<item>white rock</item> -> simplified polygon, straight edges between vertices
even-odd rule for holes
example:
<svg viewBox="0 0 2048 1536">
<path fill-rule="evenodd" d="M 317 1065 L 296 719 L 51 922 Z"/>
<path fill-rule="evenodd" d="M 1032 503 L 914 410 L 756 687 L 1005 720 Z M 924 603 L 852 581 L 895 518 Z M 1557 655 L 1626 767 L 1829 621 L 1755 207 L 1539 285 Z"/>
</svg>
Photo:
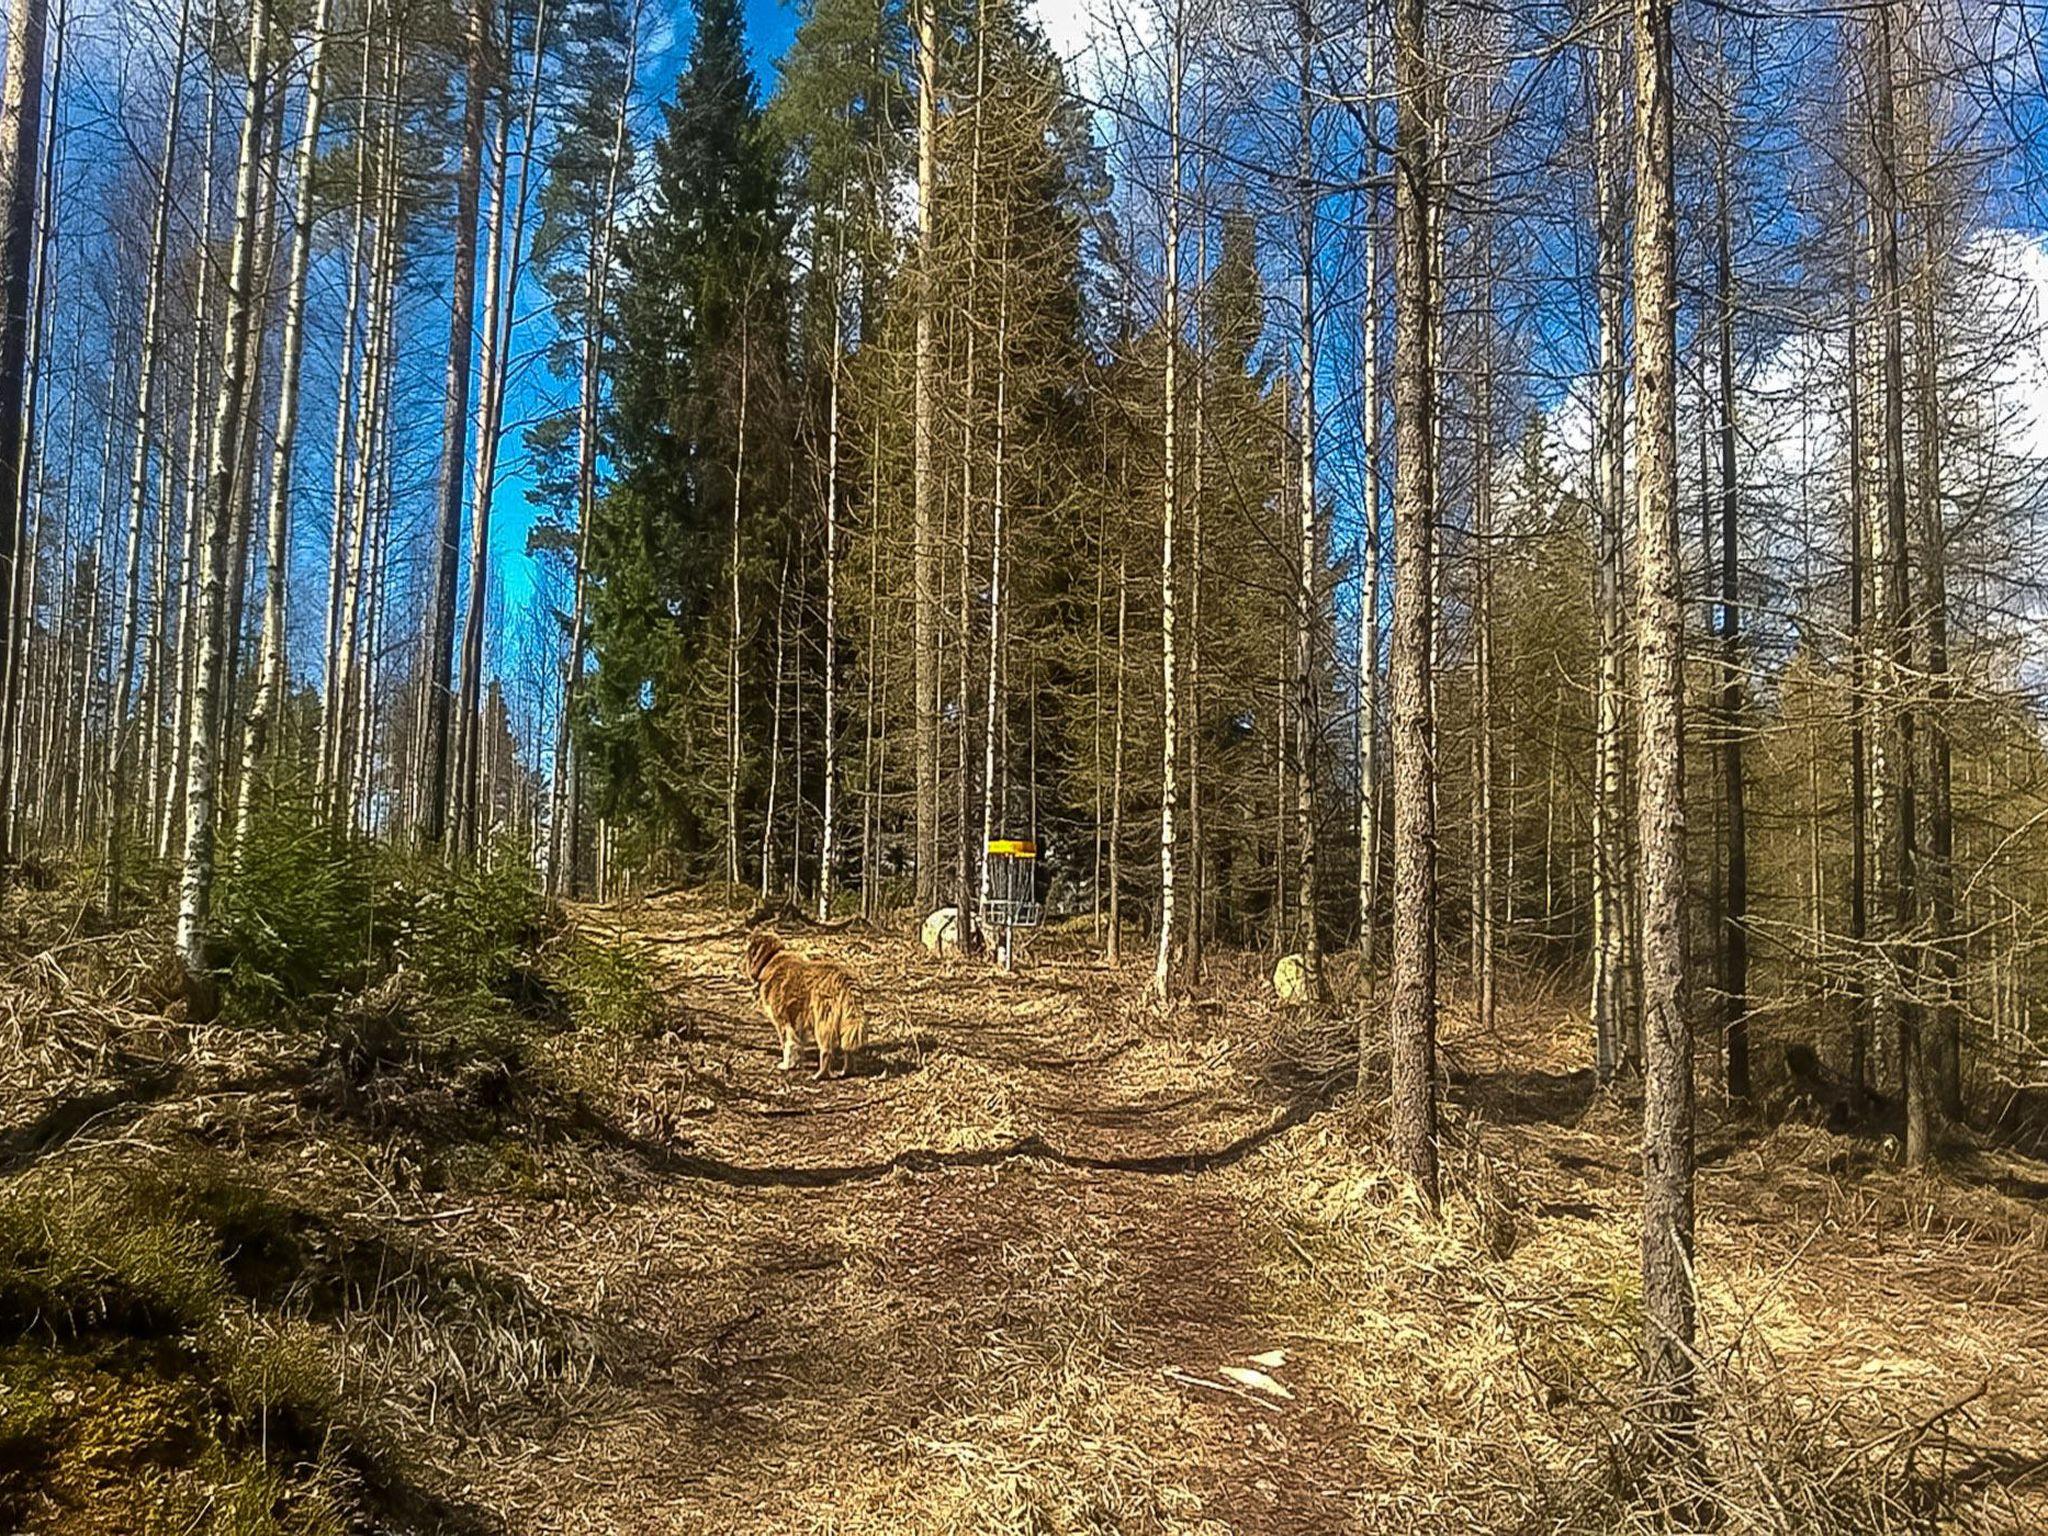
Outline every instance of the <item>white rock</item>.
<svg viewBox="0 0 2048 1536">
<path fill-rule="evenodd" d="M 957 907 L 949 906 L 934 911 L 923 922 L 921 936 L 923 946 L 933 958 L 944 958 L 950 955 L 957 956 L 960 951 L 960 936 L 959 913 Z"/>
<path fill-rule="evenodd" d="M 1308 974 L 1302 955 L 1289 953 L 1278 961 L 1273 972 L 1272 983 L 1275 994 L 1282 1003 L 1294 1005 L 1305 1003 L 1308 997 Z"/>
</svg>

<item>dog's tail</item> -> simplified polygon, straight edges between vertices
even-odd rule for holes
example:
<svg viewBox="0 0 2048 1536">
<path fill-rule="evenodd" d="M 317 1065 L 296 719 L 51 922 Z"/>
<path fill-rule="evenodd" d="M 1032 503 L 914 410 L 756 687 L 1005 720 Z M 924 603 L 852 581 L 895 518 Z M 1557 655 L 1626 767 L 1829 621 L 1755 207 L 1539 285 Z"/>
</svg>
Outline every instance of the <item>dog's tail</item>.
<svg viewBox="0 0 2048 1536">
<path fill-rule="evenodd" d="M 837 1005 L 840 1038 L 843 1048 L 850 1052 L 860 1051 L 865 1044 L 866 1020 L 858 998 L 850 986 L 843 986 L 839 993 Z"/>
</svg>

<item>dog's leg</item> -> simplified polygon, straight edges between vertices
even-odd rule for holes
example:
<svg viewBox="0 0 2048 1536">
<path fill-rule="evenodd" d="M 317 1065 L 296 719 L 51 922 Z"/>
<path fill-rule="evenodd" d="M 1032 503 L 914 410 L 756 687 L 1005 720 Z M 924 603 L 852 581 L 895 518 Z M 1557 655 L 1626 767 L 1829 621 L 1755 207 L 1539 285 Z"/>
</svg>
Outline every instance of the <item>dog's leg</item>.
<svg viewBox="0 0 2048 1536">
<path fill-rule="evenodd" d="M 795 1068 L 798 1046 L 795 1030 L 784 1030 L 782 1034 L 782 1057 L 779 1069 L 787 1073 Z"/>
</svg>

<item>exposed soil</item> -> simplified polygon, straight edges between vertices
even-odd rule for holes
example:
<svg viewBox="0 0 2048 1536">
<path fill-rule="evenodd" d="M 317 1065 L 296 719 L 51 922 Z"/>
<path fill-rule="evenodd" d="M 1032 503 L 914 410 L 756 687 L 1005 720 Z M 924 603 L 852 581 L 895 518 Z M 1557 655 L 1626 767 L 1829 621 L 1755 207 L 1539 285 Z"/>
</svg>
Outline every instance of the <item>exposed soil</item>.
<svg viewBox="0 0 2048 1536">
<path fill-rule="evenodd" d="M 562 1288 L 604 1268 L 588 1295 L 631 1343 L 605 1401 L 593 1401 L 508 1479 L 506 1506 L 521 1531 L 663 1531 L 942 1528 L 942 1510 L 891 1512 L 877 1473 L 957 1459 L 969 1476 L 1004 1448 L 958 1440 L 955 1420 L 1009 1397 L 1028 1421 L 1032 1393 L 1068 1369 L 1088 1376 L 1085 1396 L 1115 1397 L 1126 1443 L 1104 1453 L 1143 1461 L 1142 1492 L 1177 1484 L 1157 1523 L 1249 1531 L 1335 1531 L 1350 1521 L 1339 1418 L 1322 1405 L 1226 1390 L 1215 1369 L 1283 1344 L 1261 1320 L 1243 1198 L 1230 1187 L 1228 1167 L 1328 1104 L 1265 1081 L 1244 1044 L 1161 1022 L 1099 965 L 1034 959 L 1007 978 L 971 961 L 930 964 L 893 936 L 792 931 L 793 944 L 846 958 L 866 980 L 871 1046 L 846 1080 L 780 1073 L 773 1038 L 738 970 L 743 935 L 729 917 L 675 901 L 634 911 L 614 939 L 646 948 L 701 1071 L 664 1177 L 631 1206 L 586 1227 L 575 1212 L 551 1213 L 530 1239 Z M 1102 1489 L 1104 1529 L 1127 1529 L 1121 1491 Z"/>
</svg>

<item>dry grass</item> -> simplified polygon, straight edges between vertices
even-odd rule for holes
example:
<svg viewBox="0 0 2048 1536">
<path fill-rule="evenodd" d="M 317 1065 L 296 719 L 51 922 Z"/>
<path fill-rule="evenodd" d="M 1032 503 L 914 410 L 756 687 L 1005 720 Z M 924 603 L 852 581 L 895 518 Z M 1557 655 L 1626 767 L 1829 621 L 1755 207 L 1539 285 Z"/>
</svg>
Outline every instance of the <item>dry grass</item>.
<svg viewBox="0 0 2048 1536">
<path fill-rule="evenodd" d="M 1688 1477 L 1651 1476 L 1635 1422 L 1634 1108 L 1591 1090 L 1582 1025 L 1560 999 L 1519 998 L 1489 1038 L 1453 1012 L 1444 1031 L 1451 1086 L 1445 1211 L 1427 1220 L 1383 1161 L 1382 1104 L 1344 1087 L 1355 1071 L 1355 1027 L 1288 1014 L 1264 997 L 1258 958 L 1223 956 L 1212 988 L 1163 1016 L 1143 1005 L 1141 976 L 1102 968 L 1081 936 L 1042 934 L 1015 978 L 925 959 L 907 934 L 783 922 L 788 941 L 845 961 L 863 981 L 873 1022 L 866 1060 L 844 1083 L 787 1075 L 737 968 L 745 911 L 679 894 L 575 918 L 583 944 L 557 947 L 545 969 L 572 997 L 569 1022 L 537 1040 L 502 1102 L 432 1058 L 339 1092 L 320 1050 L 297 1036 L 189 1031 L 166 1019 L 146 944 L 40 937 L 0 981 L 0 1067 L 15 1069 L 1 1127 L 16 1191 L 60 1180 L 116 1192 L 152 1162 L 179 1155 L 292 1234 L 304 1280 L 264 1289 L 230 1264 L 209 1303 L 246 1348 L 242 1392 L 259 1405 L 288 1366 L 371 1450 L 322 1476 L 336 1522 L 385 1530 L 362 1491 L 379 1468 L 440 1503 L 414 1526 L 568 1532 L 1017 1533 L 1643 1532 L 1690 1528 L 1830 1536 L 2048 1531 L 2048 1170 L 1987 1146 L 1964 1147 L 1935 1174 L 1909 1177 L 1874 1143 L 1708 1109 L 1701 1137 L 1702 1459 Z M 258 1486 L 230 1459 L 209 1474 L 222 1487 Z"/>
</svg>

